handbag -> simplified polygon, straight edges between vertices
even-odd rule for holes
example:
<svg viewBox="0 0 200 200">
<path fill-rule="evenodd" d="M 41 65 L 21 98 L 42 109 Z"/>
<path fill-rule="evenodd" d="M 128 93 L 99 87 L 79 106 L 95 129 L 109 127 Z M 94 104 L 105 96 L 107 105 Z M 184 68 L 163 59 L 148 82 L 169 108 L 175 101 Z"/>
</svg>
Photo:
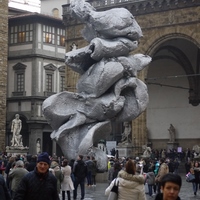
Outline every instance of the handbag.
<svg viewBox="0 0 200 200">
<path fill-rule="evenodd" d="M 188 182 L 192 182 L 196 179 L 195 178 L 194 174 L 188 173 L 186 176 L 186 181 Z"/>
<path fill-rule="evenodd" d="M 117 200 L 118 198 L 118 186 L 119 182 L 117 182 L 117 179 L 115 179 L 114 184 L 112 188 L 108 197 L 108 200 Z"/>
</svg>

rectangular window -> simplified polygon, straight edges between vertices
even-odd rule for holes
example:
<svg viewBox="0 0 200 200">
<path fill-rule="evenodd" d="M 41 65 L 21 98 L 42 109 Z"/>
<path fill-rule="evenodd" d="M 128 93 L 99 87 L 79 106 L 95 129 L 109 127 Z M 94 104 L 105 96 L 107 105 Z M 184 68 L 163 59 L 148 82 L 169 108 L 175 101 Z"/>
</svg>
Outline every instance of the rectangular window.
<svg viewBox="0 0 200 200">
<path fill-rule="evenodd" d="M 53 75 L 51 74 L 46 74 L 46 91 L 49 92 L 53 92 L 53 89 L 52 91 L 53 88 L 52 89 L 53 80 Z"/>
<path fill-rule="evenodd" d="M 21 74 L 17 74 L 17 92 L 23 92 L 24 90 L 24 73 L 19 73 Z"/>
<path fill-rule="evenodd" d="M 65 90 L 65 76 L 61 76 L 60 79 L 60 90 L 61 92 Z"/>
<path fill-rule="evenodd" d="M 65 46 L 65 30 L 63 29 L 57 28 L 57 45 L 61 46 Z"/>
<path fill-rule="evenodd" d="M 43 26 L 43 42 L 53 44 L 55 44 L 55 28 L 50 26 L 44 25 Z"/>
<path fill-rule="evenodd" d="M 10 27 L 10 44 L 20 43 L 31 42 L 32 42 L 33 29 L 33 25 L 31 24 L 25 24 L 27 25 L 22 25 L 14 26 Z"/>
</svg>

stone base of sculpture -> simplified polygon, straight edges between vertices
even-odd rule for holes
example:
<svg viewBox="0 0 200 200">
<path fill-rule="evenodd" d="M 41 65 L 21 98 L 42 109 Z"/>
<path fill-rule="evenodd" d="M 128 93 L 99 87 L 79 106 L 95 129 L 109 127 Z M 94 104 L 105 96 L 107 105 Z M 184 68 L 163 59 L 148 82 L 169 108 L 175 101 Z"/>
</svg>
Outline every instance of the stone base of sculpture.
<svg viewBox="0 0 200 200">
<path fill-rule="evenodd" d="M 118 152 L 119 158 L 126 157 L 134 156 L 133 155 L 133 145 L 129 143 L 120 143 L 116 146 L 116 150 L 118 150 Z"/>
<path fill-rule="evenodd" d="M 29 147 L 17 147 L 7 146 L 6 148 L 6 152 L 9 156 L 10 155 L 14 156 L 24 154 L 22 155 L 27 155 L 29 151 Z"/>
<path fill-rule="evenodd" d="M 167 151 L 174 149 L 178 149 L 176 148 L 180 145 L 176 142 L 167 142 Z"/>
<path fill-rule="evenodd" d="M 150 158 L 152 156 L 150 155 L 142 155 L 139 157 L 144 158 Z"/>
</svg>

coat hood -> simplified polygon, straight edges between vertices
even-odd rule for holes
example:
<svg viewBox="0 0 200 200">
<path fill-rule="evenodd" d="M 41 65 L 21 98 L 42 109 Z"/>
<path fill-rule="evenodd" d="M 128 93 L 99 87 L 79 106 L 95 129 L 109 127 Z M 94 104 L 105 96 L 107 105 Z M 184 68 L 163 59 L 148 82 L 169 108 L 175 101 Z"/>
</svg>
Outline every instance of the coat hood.
<svg viewBox="0 0 200 200">
<path fill-rule="evenodd" d="M 120 178 L 119 181 L 122 186 L 133 188 L 138 186 L 139 185 L 144 184 L 144 179 L 143 175 L 136 175 L 130 174 L 123 170 L 121 170 L 120 172 L 119 170 L 118 177 Z"/>
</svg>

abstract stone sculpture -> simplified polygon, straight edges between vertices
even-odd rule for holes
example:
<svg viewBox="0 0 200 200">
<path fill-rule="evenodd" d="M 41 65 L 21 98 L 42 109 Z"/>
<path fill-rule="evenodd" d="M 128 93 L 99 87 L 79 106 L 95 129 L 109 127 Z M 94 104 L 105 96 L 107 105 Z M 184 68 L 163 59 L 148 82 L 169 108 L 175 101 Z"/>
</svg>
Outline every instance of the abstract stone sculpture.
<svg viewBox="0 0 200 200">
<path fill-rule="evenodd" d="M 86 24 L 85 28 L 83 32 L 83 36 L 90 44 L 86 47 L 66 53 L 65 63 L 72 69 L 81 75 L 77 85 L 77 93 L 68 92 L 66 91 L 51 96 L 43 102 L 43 111 L 44 115 L 54 131 L 51 133 L 51 138 L 56 140 L 60 146 L 65 156 L 69 159 L 75 158 L 78 154 L 89 155 L 93 155 L 97 161 L 98 169 L 104 171 L 107 167 L 107 158 L 105 153 L 96 147 L 99 140 L 104 138 L 106 134 L 111 133 L 111 121 L 119 122 L 130 121 L 136 118 L 146 109 L 149 99 L 146 85 L 142 81 L 137 78 L 137 72 L 140 71 L 150 63 L 151 59 L 149 56 L 141 54 L 130 55 L 130 52 L 137 48 L 138 44 L 138 39 L 142 36 L 142 32 L 139 26 L 130 12 L 123 8 L 117 8 L 106 11 L 98 12 L 88 3 L 83 0 L 71 0 L 70 8 L 72 16 Z"/>
</svg>

